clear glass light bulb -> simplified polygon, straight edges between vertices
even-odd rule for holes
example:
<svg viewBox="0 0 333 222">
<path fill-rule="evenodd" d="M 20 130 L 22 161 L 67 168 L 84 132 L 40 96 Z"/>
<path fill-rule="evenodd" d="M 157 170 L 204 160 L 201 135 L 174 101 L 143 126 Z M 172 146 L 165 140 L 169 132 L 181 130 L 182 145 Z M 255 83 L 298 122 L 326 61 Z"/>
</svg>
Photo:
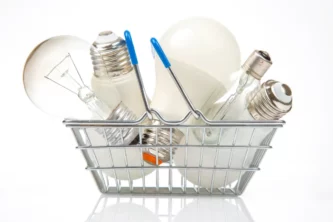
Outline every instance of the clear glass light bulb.
<svg viewBox="0 0 333 222">
<path fill-rule="evenodd" d="M 232 107 L 237 106 L 240 101 L 244 102 L 243 106 L 245 110 L 250 99 L 243 99 L 238 97 L 247 98 L 251 96 L 253 91 L 255 91 L 260 85 L 260 81 L 261 79 L 272 64 L 271 58 L 268 53 L 263 51 L 255 50 L 248 58 L 241 68 L 234 75 L 238 75 L 238 79 L 228 91 L 225 95 L 212 104 L 206 104 L 201 110 L 208 119 L 217 121 L 224 120 L 236 120 L 232 118 L 239 115 L 241 111 Z M 219 129 L 215 128 L 209 128 L 204 132 L 206 133 L 205 138 L 206 143 L 216 143 L 219 136 Z M 202 134 L 200 130 L 195 130 L 195 134 L 198 140 L 202 141 Z"/>
<path fill-rule="evenodd" d="M 46 40 L 39 44 L 30 54 L 26 62 L 23 75 L 24 87 L 29 98 L 36 107 L 48 114 L 64 118 L 87 118 L 90 114 L 85 101 L 78 97 L 80 89 L 87 92 L 90 90 L 85 87 L 86 80 L 93 72 L 93 68 L 91 64 L 89 54 L 90 44 L 80 38 L 72 36 L 58 36 Z M 113 94 L 115 107 L 120 102 L 120 98 L 118 94 Z"/>
<path fill-rule="evenodd" d="M 122 102 L 119 94 L 115 86 L 110 82 L 108 89 L 109 100 L 107 104 L 96 97 L 95 94 L 86 83 L 90 83 L 90 79 L 94 72 L 93 66 L 90 55 L 91 44 L 77 37 L 71 36 L 58 36 L 49 39 L 39 44 L 30 54 L 25 65 L 23 78 L 26 92 L 31 101 L 41 110 L 49 114 L 65 118 L 81 118 L 90 119 L 93 113 L 92 119 L 121 121 L 126 120 L 136 120 L 137 118 Z M 133 141 L 138 135 L 138 130 L 127 128 L 119 129 L 113 128 L 104 130 L 91 128 L 86 130 L 92 146 L 97 146 L 109 144 L 123 144 L 127 145 Z M 111 152 L 115 158 L 112 162 L 109 158 L 110 152 L 106 150 L 94 151 L 100 167 L 121 166 L 125 166 L 124 153 L 114 150 Z M 127 152 L 128 164 L 137 165 L 141 166 L 140 156 L 141 154 L 138 149 L 133 149 L 132 152 Z M 126 170 L 119 170 L 118 179 L 129 179 Z M 142 173 L 136 171 L 131 175 L 133 179 L 142 177 Z M 105 173 L 110 176 L 115 177 L 112 170 L 106 170 Z"/>
<path fill-rule="evenodd" d="M 226 91 L 231 73 L 237 71 L 240 66 L 240 53 L 238 45 L 232 33 L 220 23 L 214 20 L 203 18 L 193 18 L 181 21 L 169 28 L 161 38 L 160 43 L 171 64 L 172 68 L 193 104 L 197 109 L 201 109 L 204 105 L 209 106 L 224 95 Z M 187 105 L 168 72 L 163 65 L 159 58 L 156 55 L 155 59 L 156 81 L 156 89 L 152 100 L 151 107 L 159 111 L 166 120 L 182 120 L 189 111 Z M 161 138 L 160 143 L 169 143 L 169 128 L 159 132 Z M 173 141 L 175 145 L 179 144 L 181 136 L 177 136 L 178 140 Z M 147 138 L 152 138 L 151 141 L 155 141 L 152 137 L 156 134 L 147 134 Z M 177 131 L 172 134 L 174 135 L 182 133 Z"/>
<path fill-rule="evenodd" d="M 272 65 L 271 59 L 268 53 L 263 51 L 254 51 L 238 72 L 239 81 L 235 83 L 225 96 L 215 103 L 214 106 L 218 106 L 215 104 L 221 104 L 215 114 L 212 109 L 212 113 L 208 116 L 209 119 L 216 120 L 223 120 L 226 114 L 229 110 L 234 102 L 236 101 L 238 96 L 242 94 L 242 95 L 246 97 L 253 91 L 259 87 L 261 78 L 262 78 L 268 69 Z M 244 107 L 248 107 L 246 103 Z M 213 118 L 209 118 L 211 114 Z"/>
</svg>

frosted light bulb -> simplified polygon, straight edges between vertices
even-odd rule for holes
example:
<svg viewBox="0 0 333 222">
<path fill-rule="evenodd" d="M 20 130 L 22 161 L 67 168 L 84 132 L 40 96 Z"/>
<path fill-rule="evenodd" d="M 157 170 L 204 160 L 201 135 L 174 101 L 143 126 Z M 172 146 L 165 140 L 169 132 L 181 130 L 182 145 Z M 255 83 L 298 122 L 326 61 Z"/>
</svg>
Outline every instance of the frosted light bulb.
<svg viewBox="0 0 333 222">
<path fill-rule="evenodd" d="M 161 44 L 175 72 L 185 91 L 196 108 L 200 109 L 204 106 L 210 106 L 225 94 L 229 85 L 231 73 L 239 69 L 240 63 L 240 53 L 238 45 L 234 37 L 228 29 L 218 22 L 210 19 L 202 18 L 193 18 L 181 21 L 168 29 L 161 39 Z M 156 109 L 167 120 L 181 120 L 189 111 L 188 107 L 173 80 L 159 59 L 155 57 L 156 83 L 156 89 L 151 104 L 151 108 Z M 170 135 L 169 129 L 164 129 L 158 133 L 161 139 L 158 143 L 159 145 L 168 144 Z M 181 131 L 174 130 L 173 136 L 177 134 L 180 136 L 175 136 L 174 145 L 179 144 L 181 136 Z M 147 144 L 153 144 L 155 134 L 146 133 Z M 151 159 L 154 160 L 155 150 L 150 150 L 153 155 Z M 156 124 L 160 124 L 157 120 Z"/>
<path fill-rule="evenodd" d="M 95 72 L 91 79 L 92 89 L 101 100 L 108 104 L 113 102 L 110 96 L 109 88 L 111 88 L 115 85 L 121 97 L 123 102 L 137 117 L 141 117 L 145 111 L 144 103 L 140 95 L 140 91 L 138 82 L 135 73 L 131 64 L 125 40 L 115 34 L 111 31 L 100 32 L 92 46 L 90 52 Z"/>
<path fill-rule="evenodd" d="M 291 89 L 286 85 L 273 80 L 269 80 L 262 84 L 260 88 L 253 93 L 254 97 L 248 97 L 241 95 L 233 105 L 233 109 L 229 111 L 226 117 L 233 120 L 278 120 L 292 109 L 292 98 Z M 250 168 L 258 150 L 254 149 L 233 149 L 231 166 L 229 163 L 230 150 L 217 150 L 213 148 L 204 148 L 202 151 L 203 156 L 202 161 L 202 167 L 213 167 L 216 162 L 216 167 L 221 167 L 226 168 L 230 167 L 235 168 Z M 214 184 L 211 184 L 214 171 L 205 169 L 201 171 L 200 185 L 205 188 L 219 188 L 232 183 L 237 180 L 239 176 L 239 172 L 229 171 L 226 182 L 225 180 L 226 172 L 215 170 Z M 247 145 L 257 146 L 262 145 L 272 128 L 256 128 L 254 132 L 252 128 L 240 128 L 237 132 L 237 138 L 234 145 Z M 188 154 L 187 166 L 198 166 L 200 162 L 201 148 L 192 147 Z M 226 129 L 220 140 L 222 145 L 232 145 L 235 133 L 235 129 Z M 174 157 L 175 162 L 177 166 L 184 166 L 185 162 L 185 149 L 179 149 Z M 198 170 L 187 170 L 187 179 L 191 182 L 198 185 Z M 200 143 L 195 136 L 191 133 L 189 144 L 199 145 Z M 184 170 L 179 170 L 182 175 L 185 174 Z M 248 103 L 247 107 L 243 106 Z M 243 160 L 247 157 L 245 162 Z M 259 167 L 254 165 L 253 167 Z"/>
<path fill-rule="evenodd" d="M 227 90 L 230 88 L 234 77 L 230 74 L 235 72 L 239 69 L 241 62 L 240 50 L 237 42 L 232 33 L 221 23 L 212 19 L 199 17 L 195 17 L 193 18 L 185 19 L 171 26 L 161 38 L 160 43 L 168 57 L 172 64 L 180 66 L 177 75 L 181 75 L 182 73 L 181 67 L 187 65 L 204 73 L 209 75 L 215 79 L 220 81 Z M 156 67 L 157 75 L 161 71 Z M 200 86 L 200 84 L 195 86 Z"/>
<path fill-rule="evenodd" d="M 92 46 L 90 52 L 95 71 L 91 81 L 92 83 L 92 87 L 99 97 L 108 104 L 113 102 L 112 101 L 109 95 L 114 83 L 120 91 L 122 99 L 127 102 L 128 107 L 132 108 L 136 114 L 142 116 L 145 110 L 144 102 L 140 94 L 139 84 L 135 73 L 131 64 L 127 47 L 125 41 L 110 31 L 101 32 Z M 141 167 L 141 150 L 133 146 L 133 148 L 127 148 L 108 150 L 98 150 L 99 165 L 108 167 L 111 164 L 116 167 L 121 167 L 130 166 Z M 115 170 L 116 174 L 115 175 L 113 170 L 107 170 L 103 171 L 109 176 L 122 180 L 126 180 L 130 179 L 135 180 L 152 173 L 155 169 L 135 170 L 129 170 L 121 169 Z M 131 140 L 131 144 L 134 145 L 138 143 L 139 138 L 137 137 Z M 147 163 L 142 163 L 146 166 L 150 164 Z M 102 146 L 104 141 L 100 141 Z M 136 118 L 130 120 L 138 120 Z"/>
</svg>

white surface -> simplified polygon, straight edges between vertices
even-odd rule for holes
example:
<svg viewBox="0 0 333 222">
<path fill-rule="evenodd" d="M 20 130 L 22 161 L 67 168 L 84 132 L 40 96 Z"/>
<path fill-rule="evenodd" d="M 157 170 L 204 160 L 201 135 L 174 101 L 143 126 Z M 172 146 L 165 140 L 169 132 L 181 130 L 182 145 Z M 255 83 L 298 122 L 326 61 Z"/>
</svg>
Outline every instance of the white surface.
<svg viewBox="0 0 333 222">
<path fill-rule="evenodd" d="M 0 9 L 2 34 L 1 39 L 2 44 L 0 57 L 2 72 L 0 87 L 2 97 L 1 116 L 0 207 L 0 221 L 9 222 L 60 222 L 86 221 L 99 198 L 99 194 L 89 173 L 84 170 L 85 163 L 80 152 L 74 149 L 75 143 L 70 131 L 61 124 L 61 119 L 51 119 L 33 106 L 25 94 L 22 82 L 22 73 L 25 59 L 36 44 L 53 35 L 70 34 L 94 39 L 100 31 L 111 29 L 120 34 L 126 29 L 130 30 L 134 38 L 144 81 L 148 84 L 154 82 L 154 66 L 151 56 L 149 39 L 152 35 L 160 38 L 166 27 L 182 18 L 193 15 L 206 15 L 222 21 L 235 35 L 242 51 L 242 62 L 254 48 L 267 50 L 272 55 L 273 65 L 264 79 L 276 79 L 291 86 L 294 96 L 294 108 L 285 119 L 288 124 L 278 132 L 273 142 L 274 149 L 267 153 L 262 164 L 262 171 L 256 174 L 242 197 L 254 221 L 259 222 L 303 221 L 308 222 L 316 221 L 327 222 L 332 221 L 333 204 L 332 143 L 330 126 L 333 122 L 331 116 L 332 104 L 330 96 L 333 92 L 332 83 L 333 17 L 333 2 L 329 0 L 305 1 L 243 1 L 239 0 L 227 2 L 219 1 L 167 1 L 160 11 L 154 11 L 147 2 L 137 1 L 60 1 L 55 2 L 14 0 L 2 1 Z M 126 9 L 132 14 L 128 17 L 121 16 Z M 156 7 L 156 1 L 148 1 Z M 147 89 L 151 96 L 153 89 Z M 196 215 L 200 211 L 191 211 Z M 153 201 L 150 206 L 157 206 Z M 215 203 L 207 201 L 207 205 Z"/>
</svg>

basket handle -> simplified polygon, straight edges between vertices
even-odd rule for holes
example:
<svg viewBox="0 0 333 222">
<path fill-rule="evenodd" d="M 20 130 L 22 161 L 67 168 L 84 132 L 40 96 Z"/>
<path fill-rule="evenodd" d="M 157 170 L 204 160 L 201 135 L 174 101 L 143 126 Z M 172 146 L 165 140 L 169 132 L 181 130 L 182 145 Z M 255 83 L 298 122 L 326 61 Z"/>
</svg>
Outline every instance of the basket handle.
<svg viewBox="0 0 333 222">
<path fill-rule="evenodd" d="M 127 29 L 124 33 L 125 38 L 132 65 L 133 65 L 139 85 L 139 86 L 146 111 L 146 113 L 149 119 L 153 119 L 153 117 L 150 109 L 148 97 L 145 89 L 138 64 L 138 62 L 134 46 L 130 32 Z"/>
<path fill-rule="evenodd" d="M 175 83 L 177 87 L 181 93 L 191 112 L 193 116 L 197 119 L 200 117 L 200 112 L 197 110 L 195 108 L 193 104 L 184 90 L 181 84 L 178 79 L 174 73 L 171 68 L 171 65 L 169 61 L 162 48 L 156 39 L 157 38 L 151 38 L 151 43 L 162 62 L 164 66 L 168 71 Z"/>
</svg>

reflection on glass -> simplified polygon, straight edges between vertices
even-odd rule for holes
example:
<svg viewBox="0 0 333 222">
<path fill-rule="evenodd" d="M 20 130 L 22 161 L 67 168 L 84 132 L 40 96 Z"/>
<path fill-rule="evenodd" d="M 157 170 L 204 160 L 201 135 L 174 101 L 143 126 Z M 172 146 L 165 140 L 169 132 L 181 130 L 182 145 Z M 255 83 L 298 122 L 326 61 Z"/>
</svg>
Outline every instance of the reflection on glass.
<svg viewBox="0 0 333 222">
<path fill-rule="evenodd" d="M 163 222 L 184 222 L 189 221 L 194 222 L 198 221 L 239 222 L 253 222 L 252 218 L 243 202 L 241 198 L 235 197 L 179 197 L 131 196 L 112 196 L 102 195 L 98 201 L 90 216 L 88 218 L 87 222 L 135 222 L 143 221 L 148 222 L 158 221 Z"/>
</svg>

